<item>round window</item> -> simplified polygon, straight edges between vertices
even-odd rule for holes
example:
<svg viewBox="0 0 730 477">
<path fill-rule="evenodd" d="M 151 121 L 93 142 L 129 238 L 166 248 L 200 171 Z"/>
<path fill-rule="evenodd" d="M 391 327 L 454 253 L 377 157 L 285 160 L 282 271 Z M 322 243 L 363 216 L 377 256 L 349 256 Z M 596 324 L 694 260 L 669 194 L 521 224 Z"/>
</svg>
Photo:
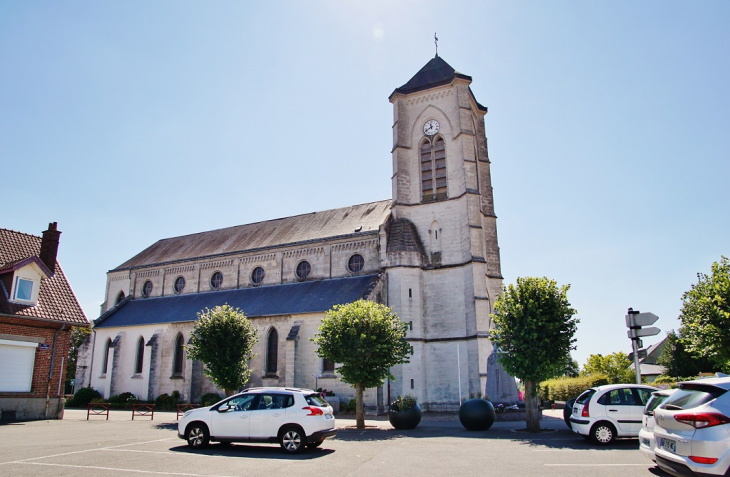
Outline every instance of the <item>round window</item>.
<svg viewBox="0 0 730 477">
<path fill-rule="evenodd" d="M 174 289 L 175 293 L 180 293 L 184 290 L 185 284 L 186 283 L 184 277 L 179 277 L 175 280 L 174 285 Z"/>
<path fill-rule="evenodd" d="M 363 269 L 364 265 L 364 258 L 359 254 L 354 254 L 349 258 L 348 263 L 348 268 L 351 272 L 355 273 L 359 272 Z"/>
<path fill-rule="evenodd" d="M 145 297 L 149 297 L 152 292 L 153 288 L 153 283 L 149 280 L 144 283 L 142 291 L 142 295 Z"/>
<path fill-rule="evenodd" d="M 254 285 L 258 285 L 262 283 L 265 276 L 265 272 L 263 268 L 261 267 L 257 267 L 252 271 L 251 276 L 251 281 Z"/>
<path fill-rule="evenodd" d="M 222 284 L 223 280 L 223 276 L 221 272 L 217 271 L 211 276 L 210 283 L 211 287 L 216 290 L 220 288 Z"/>
<path fill-rule="evenodd" d="M 311 272 L 311 265 L 306 261 L 302 261 L 297 265 L 296 272 L 296 276 L 301 280 L 303 280 L 307 278 Z"/>
</svg>

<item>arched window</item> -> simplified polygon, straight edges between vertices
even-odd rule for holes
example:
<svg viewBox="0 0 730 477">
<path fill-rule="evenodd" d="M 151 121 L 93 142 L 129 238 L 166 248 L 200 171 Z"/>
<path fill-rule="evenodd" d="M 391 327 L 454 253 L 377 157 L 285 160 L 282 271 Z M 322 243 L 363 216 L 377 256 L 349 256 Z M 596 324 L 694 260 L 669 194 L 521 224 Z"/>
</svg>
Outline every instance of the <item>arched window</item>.
<svg viewBox="0 0 730 477">
<path fill-rule="evenodd" d="M 123 291 L 120 291 L 116 298 L 115 305 L 121 302 L 125 297 L 125 295 Z"/>
<path fill-rule="evenodd" d="M 174 357 L 173 366 L 173 375 L 178 376 L 182 375 L 183 370 L 184 348 L 184 337 L 180 332 L 175 339 Z"/>
<path fill-rule="evenodd" d="M 278 333 L 275 328 L 271 328 L 268 334 L 267 343 L 266 368 L 266 374 L 277 374 L 278 352 Z"/>
<path fill-rule="evenodd" d="M 441 246 L 442 242 L 442 238 L 441 229 L 438 221 L 433 221 L 430 228 L 429 232 L 431 244 L 431 253 L 441 252 L 442 248 Z"/>
<path fill-rule="evenodd" d="M 106 374 L 108 369 L 108 363 L 109 353 L 111 346 L 112 342 L 110 338 L 108 338 L 105 345 L 105 352 L 103 362 L 103 367 L 102 374 Z"/>
<path fill-rule="evenodd" d="M 422 143 L 420 148 L 421 164 L 422 200 L 424 202 L 447 199 L 446 165 L 445 160 L 445 145 L 444 141 L 441 137 L 437 137 L 432 140 L 426 138 Z"/>
<path fill-rule="evenodd" d="M 137 343 L 137 348 L 135 368 L 135 374 L 141 374 L 143 370 L 144 353 L 144 349 L 145 345 L 144 338 L 140 336 Z"/>
</svg>

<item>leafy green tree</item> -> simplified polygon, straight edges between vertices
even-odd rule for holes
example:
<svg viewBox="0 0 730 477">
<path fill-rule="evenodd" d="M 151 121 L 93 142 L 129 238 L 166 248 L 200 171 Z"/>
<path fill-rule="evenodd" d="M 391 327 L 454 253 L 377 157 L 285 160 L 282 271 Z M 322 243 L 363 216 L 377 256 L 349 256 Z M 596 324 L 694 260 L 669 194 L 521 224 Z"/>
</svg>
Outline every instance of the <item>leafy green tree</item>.
<svg viewBox="0 0 730 477">
<path fill-rule="evenodd" d="M 71 333 L 69 348 L 69 354 L 66 366 L 66 378 L 65 382 L 67 387 L 70 387 L 71 380 L 74 380 L 76 374 L 79 348 L 91 333 L 91 327 L 73 327 Z"/>
<path fill-rule="evenodd" d="M 665 368 L 663 375 L 676 378 L 677 376 L 684 377 L 693 377 L 698 375 L 703 372 L 711 372 L 715 371 L 716 367 L 706 356 L 698 356 L 688 351 L 681 337 L 682 331 L 680 327 L 679 334 L 673 330 L 668 332 L 665 343 L 657 360 L 657 364 Z"/>
<path fill-rule="evenodd" d="M 710 275 L 697 273 L 698 283 L 691 286 L 691 289 L 683 294 L 683 304 L 679 318 L 682 324 L 682 340 L 689 352 L 706 357 L 722 371 L 730 372 L 730 262 L 727 257 L 722 256 L 720 261 L 712 264 Z"/>
<path fill-rule="evenodd" d="M 387 306 L 364 300 L 359 300 L 350 304 L 338 305 L 328 311 L 319 328 L 318 332 L 312 340 L 318 345 L 317 355 L 339 365 L 337 371 L 343 381 L 354 386 L 356 391 L 356 418 L 357 428 L 364 428 L 363 391 L 367 388 L 380 387 L 387 376 L 394 380 L 389 368 L 402 363 L 407 363 L 412 348 L 405 339 L 408 325 L 401 321 Z"/>
<path fill-rule="evenodd" d="M 603 374 L 607 376 L 611 384 L 626 383 L 636 383 L 636 375 L 634 370 L 629 367 L 632 363 L 625 352 L 617 352 L 605 356 L 598 354 L 590 354 L 585 364 L 582 373 L 584 375 L 594 375 Z"/>
<path fill-rule="evenodd" d="M 569 353 L 566 357 L 566 361 L 565 365 L 564 374 L 565 376 L 574 378 L 580 376 L 580 366 L 578 362 L 572 358 L 572 357 Z"/>
<path fill-rule="evenodd" d="M 498 359 L 507 372 L 523 381 L 525 385 L 526 422 L 528 432 L 540 432 L 540 417 L 537 402 L 537 387 L 541 381 L 564 374 L 566 366 L 566 356 L 575 346 L 574 334 L 579 320 L 573 317 L 576 312 L 567 300 L 568 284 L 559 288 L 555 281 L 547 278 L 526 277 L 517 279 L 516 285 L 509 285 L 497 299 L 492 316 L 495 327 L 489 337 L 498 350 Z"/>
<path fill-rule="evenodd" d="M 258 341 L 258 332 L 240 309 L 224 304 L 198 313 L 198 319 L 193 330 L 190 344 L 186 348 L 189 357 L 202 362 L 205 366 L 205 373 L 217 386 L 224 389 L 227 397 L 231 395 L 249 380 L 251 373 L 247 362 L 255 356 L 252 351 L 254 346 Z"/>
</svg>

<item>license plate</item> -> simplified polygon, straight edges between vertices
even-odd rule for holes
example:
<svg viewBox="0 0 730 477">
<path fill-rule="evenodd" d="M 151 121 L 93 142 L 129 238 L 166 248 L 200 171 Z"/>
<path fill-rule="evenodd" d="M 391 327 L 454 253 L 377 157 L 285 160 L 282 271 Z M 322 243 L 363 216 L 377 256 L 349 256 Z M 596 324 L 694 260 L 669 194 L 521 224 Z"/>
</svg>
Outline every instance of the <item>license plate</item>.
<svg viewBox="0 0 730 477">
<path fill-rule="evenodd" d="M 676 441 L 669 439 L 661 439 L 661 443 L 660 444 L 661 448 L 669 452 L 677 454 L 676 453 Z"/>
<path fill-rule="evenodd" d="M 572 410 L 572 414 L 573 414 L 577 415 L 578 413 L 578 409 L 574 407 Z"/>
<path fill-rule="evenodd" d="M 641 443 L 643 446 L 650 447 L 650 440 L 646 438 L 642 438 L 641 441 Z"/>
</svg>

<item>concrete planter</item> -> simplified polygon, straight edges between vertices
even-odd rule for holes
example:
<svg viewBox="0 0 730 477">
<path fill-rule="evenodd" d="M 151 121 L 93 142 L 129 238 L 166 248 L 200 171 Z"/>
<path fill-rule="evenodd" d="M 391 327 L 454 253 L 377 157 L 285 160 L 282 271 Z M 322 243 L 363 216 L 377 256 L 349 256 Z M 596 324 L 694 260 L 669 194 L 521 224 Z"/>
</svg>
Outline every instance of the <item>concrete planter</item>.
<svg viewBox="0 0 730 477">
<path fill-rule="evenodd" d="M 394 428 L 402 430 L 413 429 L 419 424 L 422 416 L 422 411 L 419 404 L 416 403 L 414 407 L 405 411 L 396 411 L 391 407 L 388 412 L 388 417 L 389 421 Z"/>
</svg>

